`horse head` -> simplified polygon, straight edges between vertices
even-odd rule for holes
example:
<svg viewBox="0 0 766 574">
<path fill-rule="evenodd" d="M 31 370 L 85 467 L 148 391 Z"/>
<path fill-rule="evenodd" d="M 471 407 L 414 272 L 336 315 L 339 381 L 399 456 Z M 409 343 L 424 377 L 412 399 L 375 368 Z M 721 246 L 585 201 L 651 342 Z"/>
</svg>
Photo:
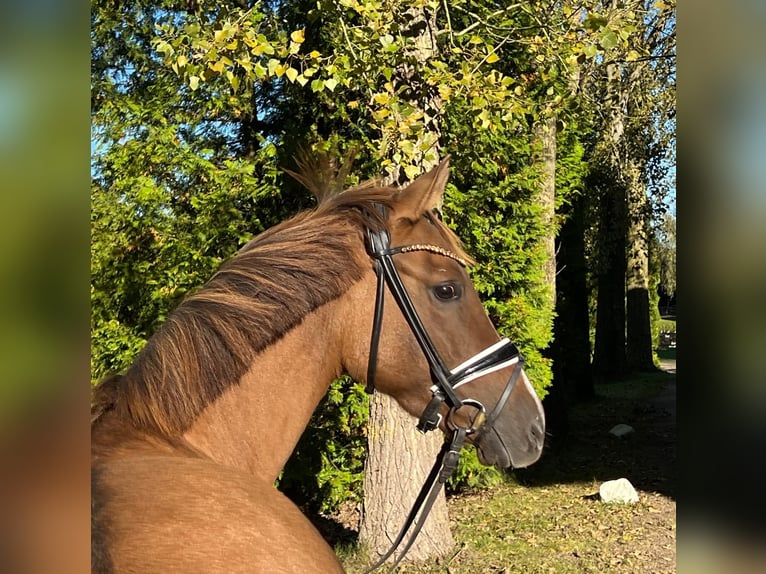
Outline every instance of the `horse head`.
<svg viewBox="0 0 766 574">
<path fill-rule="evenodd" d="M 420 429 L 425 430 L 438 426 L 445 431 L 458 427 L 467 429 L 469 441 L 475 443 L 481 463 L 502 468 L 528 466 L 539 458 L 544 443 L 545 425 L 544 414 L 539 398 L 523 370 L 523 359 L 507 339 L 501 339 L 488 316 L 466 270 L 469 260 L 456 236 L 442 223 L 439 210 L 449 173 L 447 159 L 403 189 L 394 189 L 378 215 L 384 220 L 384 230 L 368 230 L 367 247 L 373 267 L 357 293 L 355 320 L 360 322 L 348 346 L 347 370 L 356 378 L 391 396 L 409 413 L 420 418 Z M 377 301 L 374 312 L 368 311 L 372 299 Z M 371 333 L 372 345 L 369 337 L 359 337 L 358 332 Z"/>
</svg>

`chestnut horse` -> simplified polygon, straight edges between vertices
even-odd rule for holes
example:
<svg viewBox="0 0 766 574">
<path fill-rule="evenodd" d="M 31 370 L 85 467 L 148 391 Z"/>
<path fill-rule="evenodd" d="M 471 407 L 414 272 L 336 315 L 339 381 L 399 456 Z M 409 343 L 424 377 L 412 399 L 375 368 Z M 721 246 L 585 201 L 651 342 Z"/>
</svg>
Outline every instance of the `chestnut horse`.
<svg viewBox="0 0 766 574">
<path fill-rule="evenodd" d="M 377 260 L 370 254 L 371 233 L 384 233 L 393 247 L 382 250 L 383 258 L 396 254 L 395 273 L 442 363 L 454 367 L 503 345 L 464 269 L 469 260 L 455 235 L 442 223 L 437 211 L 448 176 L 448 160 L 402 189 L 364 185 L 331 195 L 319 174 L 304 173 L 298 177 L 320 198 L 317 209 L 300 214 L 252 239 L 199 290 L 186 298 L 153 335 L 127 372 L 104 379 L 94 390 L 92 413 L 92 571 L 137 573 L 200 572 L 327 573 L 344 571 L 332 550 L 299 509 L 273 485 L 330 383 L 344 372 L 363 382 L 373 361 L 375 389 L 393 397 L 407 412 L 419 417 L 440 393 L 434 383 L 434 366 L 389 288 L 377 314 Z M 446 392 L 475 406 L 493 408 L 491 417 L 479 416 L 479 408 L 461 408 L 448 400 L 436 403 L 440 415 L 433 426 L 464 425 L 484 464 L 520 468 L 538 460 L 544 440 L 544 414 L 539 400 L 517 359 L 476 373 Z M 373 358 L 370 345 L 374 314 L 378 331 Z"/>
</svg>

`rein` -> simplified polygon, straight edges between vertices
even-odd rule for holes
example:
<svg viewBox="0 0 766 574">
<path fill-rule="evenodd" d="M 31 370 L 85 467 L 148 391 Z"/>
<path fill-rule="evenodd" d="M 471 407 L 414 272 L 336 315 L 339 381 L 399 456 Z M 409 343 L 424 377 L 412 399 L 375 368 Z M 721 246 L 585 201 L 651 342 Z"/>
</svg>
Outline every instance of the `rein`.
<svg viewBox="0 0 766 574">
<path fill-rule="evenodd" d="M 416 539 L 440 490 L 454 471 L 466 439 L 470 434 L 489 432 L 503 409 L 522 370 L 524 360 L 515 345 L 505 338 L 473 356 L 453 369 L 448 369 L 427 333 L 393 261 L 394 255 L 419 251 L 425 251 L 451 258 L 466 267 L 466 261 L 451 251 L 432 244 L 416 244 L 394 247 L 390 247 L 390 234 L 386 229 L 375 231 L 367 228 L 367 249 L 374 262 L 377 279 L 376 299 L 367 376 L 367 392 L 373 393 L 380 336 L 382 326 L 385 285 L 387 285 L 418 343 L 429 365 L 432 382 L 432 398 L 417 422 L 417 430 L 423 433 L 437 429 L 442 421 L 441 407 L 445 404 L 449 407 L 446 425 L 451 434 L 445 437 L 445 442 L 392 547 L 363 574 L 376 570 L 396 551 L 410 528 L 415 526 L 404 548 L 391 567 L 395 568 L 404 557 Z M 460 399 L 455 392 L 457 388 L 475 379 L 515 364 L 515 368 L 504 390 L 492 411 L 487 416 L 485 406 L 475 399 Z M 474 407 L 477 411 L 469 429 L 455 424 L 453 415 L 464 406 Z M 385 206 L 376 205 L 379 214 L 385 219 Z"/>
</svg>

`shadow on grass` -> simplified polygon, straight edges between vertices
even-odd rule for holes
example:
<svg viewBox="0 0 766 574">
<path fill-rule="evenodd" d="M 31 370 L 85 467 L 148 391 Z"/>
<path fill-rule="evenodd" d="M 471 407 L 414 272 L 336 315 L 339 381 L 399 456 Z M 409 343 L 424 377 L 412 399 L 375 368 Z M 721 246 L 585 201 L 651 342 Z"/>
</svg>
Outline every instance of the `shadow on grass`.
<svg viewBox="0 0 766 574">
<path fill-rule="evenodd" d="M 675 499 L 676 469 L 675 375 L 661 371 L 634 376 L 622 381 L 596 385 L 596 397 L 590 401 L 572 405 L 569 414 L 569 433 L 564 437 L 549 436 L 543 456 L 531 468 L 514 470 L 510 478 L 528 486 L 544 486 L 580 482 L 601 482 L 626 476 L 638 490 L 658 493 Z M 307 512 L 309 517 L 325 538 L 333 545 L 352 546 L 356 543 L 358 516 L 346 512 L 328 516 L 320 516 Z M 609 434 L 609 430 L 621 422 L 633 427 L 635 431 L 623 438 L 617 438 Z"/>
<path fill-rule="evenodd" d="M 676 348 L 661 348 L 657 350 L 657 356 L 662 360 L 676 360 Z"/>
<path fill-rule="evenodd" d="M 567 435 L 561 437 L 549 436 L 545 452 L 539 461 L 529 468 L 516 470 L 513 474 L 520 483 L 532 486 L 587 481 L 603 481 L 626 477 L 639 490 L 656 492 L 674 498 L 677 478 L 676 458 L 675 375 L 660 371 L 635 376 L 622 381 L 596 385 L 596 398 L 570 407 Z M 628 424 L 636 431 L 619 439 L 609 433 L 610 429 L 620 423 Z"/>
</svg>

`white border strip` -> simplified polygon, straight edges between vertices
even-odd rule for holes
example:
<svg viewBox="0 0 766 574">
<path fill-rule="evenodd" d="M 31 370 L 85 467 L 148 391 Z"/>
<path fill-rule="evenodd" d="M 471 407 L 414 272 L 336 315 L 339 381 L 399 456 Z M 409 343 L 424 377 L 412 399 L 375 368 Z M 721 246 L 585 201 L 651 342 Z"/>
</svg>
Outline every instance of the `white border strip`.
<svg viewBox="0 0 766 574">
<path fill-rule="evenodd" d="M 509 338 L 504 338 L 470 358 L 451 370 L 451 374 L 461 370 L 489 355 L 510 343 Z M 453 389 L 459 388 L 460 386 L 488 374 L 515 364 L 519 361 L 519 355 L 511 359 L 474 373 L 454 385 Z"/>
</svg>

